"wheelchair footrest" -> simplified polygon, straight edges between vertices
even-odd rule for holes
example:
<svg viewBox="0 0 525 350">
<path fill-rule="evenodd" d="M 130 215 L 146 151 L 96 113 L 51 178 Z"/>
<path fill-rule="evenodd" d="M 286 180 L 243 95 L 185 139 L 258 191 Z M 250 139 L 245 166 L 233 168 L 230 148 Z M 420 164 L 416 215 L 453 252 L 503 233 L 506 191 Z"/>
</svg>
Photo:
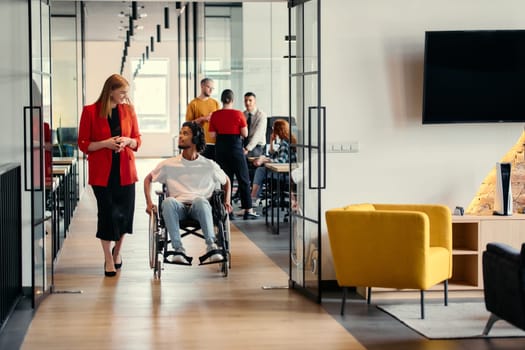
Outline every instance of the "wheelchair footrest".
<svg viewBox="0 0 525 350">
<path fill-rule="evenodd" d="M 172 251 L 167 251 L 164 257 L 164 263 L 172 264 L 181 265 L 191 266 L 193 258 L 184 254 L 184 253 Z M 172 259 L 168 259 L 169 255 L 174 257 Z"/>
<path fill-rule="evenodd" d="M 228 260 L 224 257 L 226 256 L 225 252 L 221 249 L 216 249 L 208 252 L 199 258 L 200 264 L 198 265 L 203 265 L 221 263 L 225 262 Z M 219 255 L 223 258 L 219 259 L 211 258 L 216 256 Z"/>
</svg>

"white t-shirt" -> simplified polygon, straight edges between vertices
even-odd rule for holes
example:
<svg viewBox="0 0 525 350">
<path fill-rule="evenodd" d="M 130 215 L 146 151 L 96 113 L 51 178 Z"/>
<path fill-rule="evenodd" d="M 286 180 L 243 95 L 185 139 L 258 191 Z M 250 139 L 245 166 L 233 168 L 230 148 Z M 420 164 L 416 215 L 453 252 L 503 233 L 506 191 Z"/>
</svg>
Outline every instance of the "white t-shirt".
<svg viewBox="0 0 525 350">
<path fill-rule="evenodd" d="M 195 198 L 200 197 L 208 199 L 217 187 L 226 183 L 226 175 L 217 163 L 203 156 L 199 155 L 197 159 L 191 161 L 183 158 L 181 154 L 177 156 L 167 159 L 159 163 L 155 169 L 151 172 L 153 182 L 158 182 L 166 185 L 170 196 L 176 198 L 179 202 L 186 203 L 192 203 Z"/>
</svg>

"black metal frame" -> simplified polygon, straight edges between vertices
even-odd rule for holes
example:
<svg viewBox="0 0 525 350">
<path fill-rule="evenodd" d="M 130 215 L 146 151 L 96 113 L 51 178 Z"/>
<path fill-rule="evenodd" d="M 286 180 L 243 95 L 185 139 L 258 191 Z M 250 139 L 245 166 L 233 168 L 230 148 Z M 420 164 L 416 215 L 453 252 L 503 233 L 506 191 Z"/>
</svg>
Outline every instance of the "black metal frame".
<svg viewBox="0 0 525 350">
<path fill-rule="evenodd" d="M 319 155 L 316 163 L 318 184 L 312 184 L 312 165 L 310 161 L 308 165 L 309 181 L 308 188 L 312 190 L 317 190 L 317 218 L 312 218 L 306 217 L 301 214 L 290 211 L 291 218 L 289 226 L 292 233 L 294 221 L 292 217 L 317 224 L 317 241 L 318 247 L 317 276 L 317 294 L 313 292 L 305 286 L 299 285 L 292 279 L 292 260 L 293 236 L 291 233 L 289 245 L 290 250 L 289 267 L 289 286 L 320 303 L 322 298 L 321 280 L 322 274 L 322 258 L 321 221 L 321 196 L 322 190 L 326 188 L 326 109 L 321 103 L 321 0 L 317 0 L 317 72 L 304 72 L 304 66 L 301 73 L 292 74 L 292 60 L 300 55 L 299 54 L 293 55 L 292 48 L 292 40 L 288 40 L 289 84 L 289 115 L 292 116 L 292 80 L 294 76 L 302 76 L 306 75 L 317 74 L 317 106 L 308 106 L 308 111 L 307 122 L 309 123 L 308 138 L 306 141 L 303 128 L 303 139 L 308 143 L 304 145 L 291 145 L 295 147 L 306 149 L 311 161 L 312 150 L 317 150 Z M 288 0 L 288 34 L 287 39 L 298 38 L 292 31 L 292 12 L 296 6 L 304 4 L 312 0 Z M 312 114 L 313 110 L 321 111 L 322 114 L 318 114 L 317 124 L 318 126 L 316 138 L 318 142 L 317 145 L 313 145 L 311 132 Z M 305 281 L 305 271 L 303 270 L 302 281 Z M 290 173 L 292 169 L 292 164 L 290 164 Z M 304 230 L 304 226 L 298 229 Z"/>
</svg>

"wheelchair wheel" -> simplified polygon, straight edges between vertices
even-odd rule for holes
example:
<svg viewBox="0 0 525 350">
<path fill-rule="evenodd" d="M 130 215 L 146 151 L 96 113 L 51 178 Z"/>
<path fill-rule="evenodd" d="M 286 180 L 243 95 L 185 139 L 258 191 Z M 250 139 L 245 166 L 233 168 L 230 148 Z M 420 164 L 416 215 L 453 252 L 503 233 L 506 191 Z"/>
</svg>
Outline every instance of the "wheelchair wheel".
<svg viewBox="0 0 525 350">
<path fill-rule="evenodd" d="M 227 277 L 228 273 L 230 257 L 229 252 L 229 240 L 228 233 L 223 222 L 218 222 L 216 226 L 217 230 L 216 237 L 218 238 L 218 242 L 220 247 L 224 253 L 225 261 L 220 264 L 220 271 L 223 275 L 223 277 Z M 228 223 L 227 220 L 229 219 L 225 219 L 226 223 Z"/>
<path fill-rule="evenodd" d="M 159 252 L 160 253 L 156 254 L 156 261 L 154 269 L 154 278 L 160 280 L 161 276 L 162 267 L 163 261 L 163 254 Z M 158 241 L 158 237 L 157 235 L 157 239 Z"/>
<path fill-rule="evenodd" d="M 157 264 L 158 242 L 158 219 L 156 213 L 151 213 L 149 223 L 149 258 L 150 268 L 155 268 Z"/>
<path fill-rule="evenodd" d="M 227 277 L 228 275 L 228 269 L 229 271 L 228 262 L 229 260 L 226 261 L 221 263 L 220 266 L 220 270 L 223 275 L 223 277 Z"/>
<path fill-rule="evenodd" d="M 150 266 L 153 270 L 154 278 L 160 280 L 163 261 L 163 247 L 161 243 L 162 232 L 158 224 L 158 217 L 156 213 L 152 213 L 150 216 L 149 231 L 149 258 Z"/>
<path fill-rule="evenodd" d="M 228 264 L 227 268 L 231 268 L 231 248 L 230 225 L 230 221 L 228 215 L 225 220 L 224 226 L 224 230 L 225 244 L 227 256 Z"/>
</svg>

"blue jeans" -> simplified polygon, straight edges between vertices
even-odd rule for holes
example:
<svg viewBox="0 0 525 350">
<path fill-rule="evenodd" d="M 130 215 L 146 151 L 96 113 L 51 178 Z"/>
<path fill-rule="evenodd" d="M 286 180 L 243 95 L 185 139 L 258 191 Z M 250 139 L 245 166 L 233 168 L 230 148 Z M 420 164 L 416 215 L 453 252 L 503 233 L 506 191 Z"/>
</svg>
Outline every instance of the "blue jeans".
<svg viewBox="0 0 525 350">
<path fill-rule="evenodd" d="M 257 198 L 260 197 L 262 189 L 263 182 L 264 182 L 267 176 L 267 171 L 266 166 L 262 165 L 258 167 L 257 167 L 255 171 L 253 182 L 253 184 L 257 184 L 259 187 L 257 193 Z"/>
<path fill-rule="evenodd" d="M 262 190 L 262 186 L 268 175 L 268 173 L 267 168 L 263 165 L 256 168 L 254 176 L 253 183 L 259 185 L 259 187 L 257 193 L 257 198 L 261 197 Z M 283 178 L 279 177 L 277 178 L 282 180 L 284 183 L 288 183 L 289 179 L 289 175 L 286 175 L 282 177 Z M 283 184 L 283 182 L 280 183 Z"/>
<path fill-rule="evenodd" d="M 174 249 L 182 248 L 182 244 L 180 230 L 180 221 L 189 218 L 196 220 L 200 223 L 203 234 L 207 245 L 212 245 L 215 241 L 215 236 L 213 223 L 212 208 L 208 200 L 203 198 L 196 198 L 191 205 L 187 205 L 178 201 L 172 197 L 166 197 L 162 203 L 162 213 L 166 227 L 170 236 L 171 242 Z"/>
</svg>

